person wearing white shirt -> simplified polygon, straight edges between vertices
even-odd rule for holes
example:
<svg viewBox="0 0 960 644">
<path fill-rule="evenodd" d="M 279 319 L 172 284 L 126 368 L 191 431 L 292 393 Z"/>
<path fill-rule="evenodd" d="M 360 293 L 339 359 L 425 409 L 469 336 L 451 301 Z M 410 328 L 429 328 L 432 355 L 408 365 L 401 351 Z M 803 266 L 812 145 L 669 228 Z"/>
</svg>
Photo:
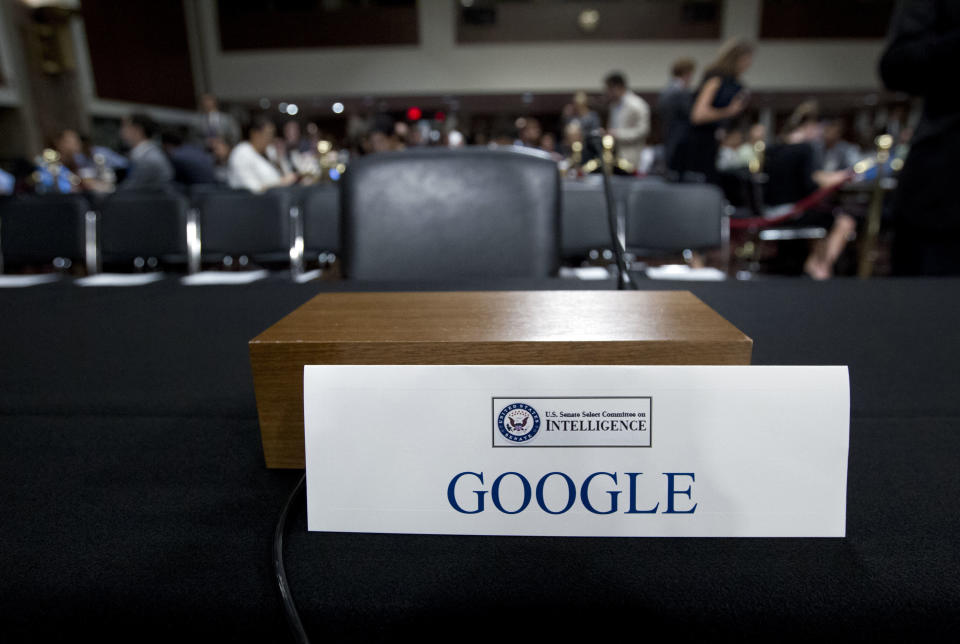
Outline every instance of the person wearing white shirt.
<svg viewBox="0 0 960 644">
<path fill-rule="evenodd" d="M 13 194 L 16 182 L 14 175 L 8 173 L 1 169 L 0 170 L 0 195 L 9 195 Z"/>
<path fill-rule="evenodd" d="M 245 189 L 258 193 L 274 187 L 287 186 L 297 182 L 296 174 L 284 174 L 264 156 L 275 135 L 275 127 L 272 122 L 263 117 L 257 117 L 252 122 L 246 139 L 237 145 L 230 153 L 227 164 L 227 172 L 228 182 L 231 187 Z"/>
<path fill-rule="evenodd" d="M 626 160 L 637 169 L 640 165 L 644 144 L 650 129 L 650 109 L 646 101 L 628 89 L 625 76 L 619 72 L 612 72 L 605 79 L 606 92 L 611 104 L 608 125 L 608 133 L 614 137 L 617 145 L 618 156 Z"/>
</svg>

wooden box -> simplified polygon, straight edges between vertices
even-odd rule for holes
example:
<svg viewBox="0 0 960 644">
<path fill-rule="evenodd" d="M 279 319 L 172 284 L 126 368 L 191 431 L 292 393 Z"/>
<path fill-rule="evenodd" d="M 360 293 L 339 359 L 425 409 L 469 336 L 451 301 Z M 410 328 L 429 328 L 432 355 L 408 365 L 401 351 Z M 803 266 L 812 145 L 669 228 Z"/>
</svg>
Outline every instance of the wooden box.
<svg viewBox="0 0 960 644">
<path fill-rule="evenodd" d="M 303 365 L 316 364 L 471 364 L 748 365 L 753 341 L 688 291 L 536 291 L 516 292 L 331 293 L 318 295 L 250 341 L 250 352 L 264 454 L 267 468 L 304 468 Z"/>
</svg>

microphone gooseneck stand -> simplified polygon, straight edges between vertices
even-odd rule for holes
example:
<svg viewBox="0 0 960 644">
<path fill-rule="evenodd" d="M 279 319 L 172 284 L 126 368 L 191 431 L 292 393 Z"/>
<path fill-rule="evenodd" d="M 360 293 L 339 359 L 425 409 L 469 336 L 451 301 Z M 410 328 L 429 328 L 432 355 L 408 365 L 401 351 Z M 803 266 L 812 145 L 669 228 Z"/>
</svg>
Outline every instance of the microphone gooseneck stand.
<svg viewBox="0 0 960 644">
<path fill-rule="evenodd" d="M 628 271 L 625 256 L 625 251 L 617 234 L 617 224 L 616 207 L 610 177 L 612 171 L 609 156 L 613 155 L 613 137 L 609 135 L 603 135 L 599 132 L 593 132 L 589 137 L 591 145 L 597 152 L 600 160 L 607 214 L 607 219 L 612 248 L 618 270 L 617 283 L 618 290 L 637 290 L 636 284 L 631 278 Z"/>
</svg>

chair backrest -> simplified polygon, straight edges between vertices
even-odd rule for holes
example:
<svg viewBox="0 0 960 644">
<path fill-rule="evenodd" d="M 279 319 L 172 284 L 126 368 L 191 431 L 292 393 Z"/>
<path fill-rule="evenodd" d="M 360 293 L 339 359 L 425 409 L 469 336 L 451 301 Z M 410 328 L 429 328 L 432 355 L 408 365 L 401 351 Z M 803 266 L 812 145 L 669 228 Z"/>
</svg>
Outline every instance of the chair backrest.
<svg viewBox="0 0 960 644">
<path fill-rule="evenodd" d="M 626 243 L 628 248 L 654 250 L 674 251 L 720 247 L 725 241 L 725 204 L 722 191 L 715 186 L 708 184 L 681 184 L 641 182 L 627 195 L 626 218 Z"/>
<path fill-rule="evenodd" d="M 547 156 L 516 149 L 469 148 L 457 150 L 435 149 L 372 155 L 353 162 L 342 180 L 343 270 L 345 277 L 361 279 L 435 279 L 483 277 L 542 277 L 555 275 L 559 268 L 560 179 L 556 164 Z"/>
<path fill-rule="evenodd" d="M 561 252 L 563 257 L 581 257 L 593 250 L 608 249 L 612 247 L 604 188 L 600 181 L 563 181 L 561 232 Z"/>
<path fill-rule="evenodd" d="M 282 191 L 270 191 L 260 195 L 238 190 L 209 190 L 195 193 L 195 200 L 199 213 L 201 250 L 205 258 L 220 255 L 248 255 L 252 256 L 289 253 L 292 244 L 290 221 L 290 195 Z"/>
<path fill-rule="evenodd" d="M 307 253 L 332 252 L 339 255 L 341 238 L 340 216 L 340 191 L 338 185 L 325 185 L 310 189 L 305 195 L 302 203 L 301 214 L 303 225 L 304 248 Z"/>
<path fill-rule="evenodd" d="M 561 251 L 564 258 L 582 257 L 591 251 L 613 249 L 607 206 L 602 175 L 591 175 L 581 179 L 562 181 Z M 639 179 L 633 177 L 611 176 L 610 180 L 618 235 L 622 228 L 627 196 L 634 188 L 642 183 L 654 182 L 661 183 L 660 179 L 650 177 Z"/>
<path fill-rule="evenodd" d="M 72 262 L 84 261 L 88 254 L 85 226 L 85 215 L 90 207 L 86 199 L 78 195 L 52 195 L 48 196 L 21 197 L 4 200 L 0 205 L 0 252 L 6 265 L 21 263 L 49 263 L 56 258 L 68 259 Z"/>
<path fill-rule="evenodd" d="M 187 252 L 186 226 L 189 203 L 185 196 L 169 191 L 132 191 L 115 193 L 101 204 L 98 224 L 101 259 L 105 263 L 128 261 L 138 257 L 147 258 L 154 257 L 167 262 L 182 262 L 186 260 Z"/>
</svg>

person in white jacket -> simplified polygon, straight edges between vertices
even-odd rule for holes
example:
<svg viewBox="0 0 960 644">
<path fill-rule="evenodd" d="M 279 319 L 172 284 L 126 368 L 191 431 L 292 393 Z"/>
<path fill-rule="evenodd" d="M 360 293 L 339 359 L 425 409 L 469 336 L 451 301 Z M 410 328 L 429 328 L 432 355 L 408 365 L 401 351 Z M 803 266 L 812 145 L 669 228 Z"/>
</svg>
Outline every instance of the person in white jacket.
<svg viewBox="0 0 960 644">
<path fill-rule="evenodd" d="M 245 189 L 258 193 L 271 188 L 291 185 L 297 181 L 297 175 L 283 172 L 267 158 L 267 150 L 275 135 L 275 127 L 272 122 L 263 117 L 255 117 L 249 127 L 246 140 L 239 143 L 230 153 L 227 164 L 228 183 L 231 187 Z"/>
<path fill-rule="evenodd" d="M 650 129 L 650 108 L 646 102 L 628 88 L 625 75 L 620 72 L 612 72 L 605 77 L 606 94 L 611 103 L 608 122 L 608 133 L 612 135 L 616 142 L 618 157 L 625 159 L 637 169 L 640 165 L 642 152 Z"/>
</svg>

